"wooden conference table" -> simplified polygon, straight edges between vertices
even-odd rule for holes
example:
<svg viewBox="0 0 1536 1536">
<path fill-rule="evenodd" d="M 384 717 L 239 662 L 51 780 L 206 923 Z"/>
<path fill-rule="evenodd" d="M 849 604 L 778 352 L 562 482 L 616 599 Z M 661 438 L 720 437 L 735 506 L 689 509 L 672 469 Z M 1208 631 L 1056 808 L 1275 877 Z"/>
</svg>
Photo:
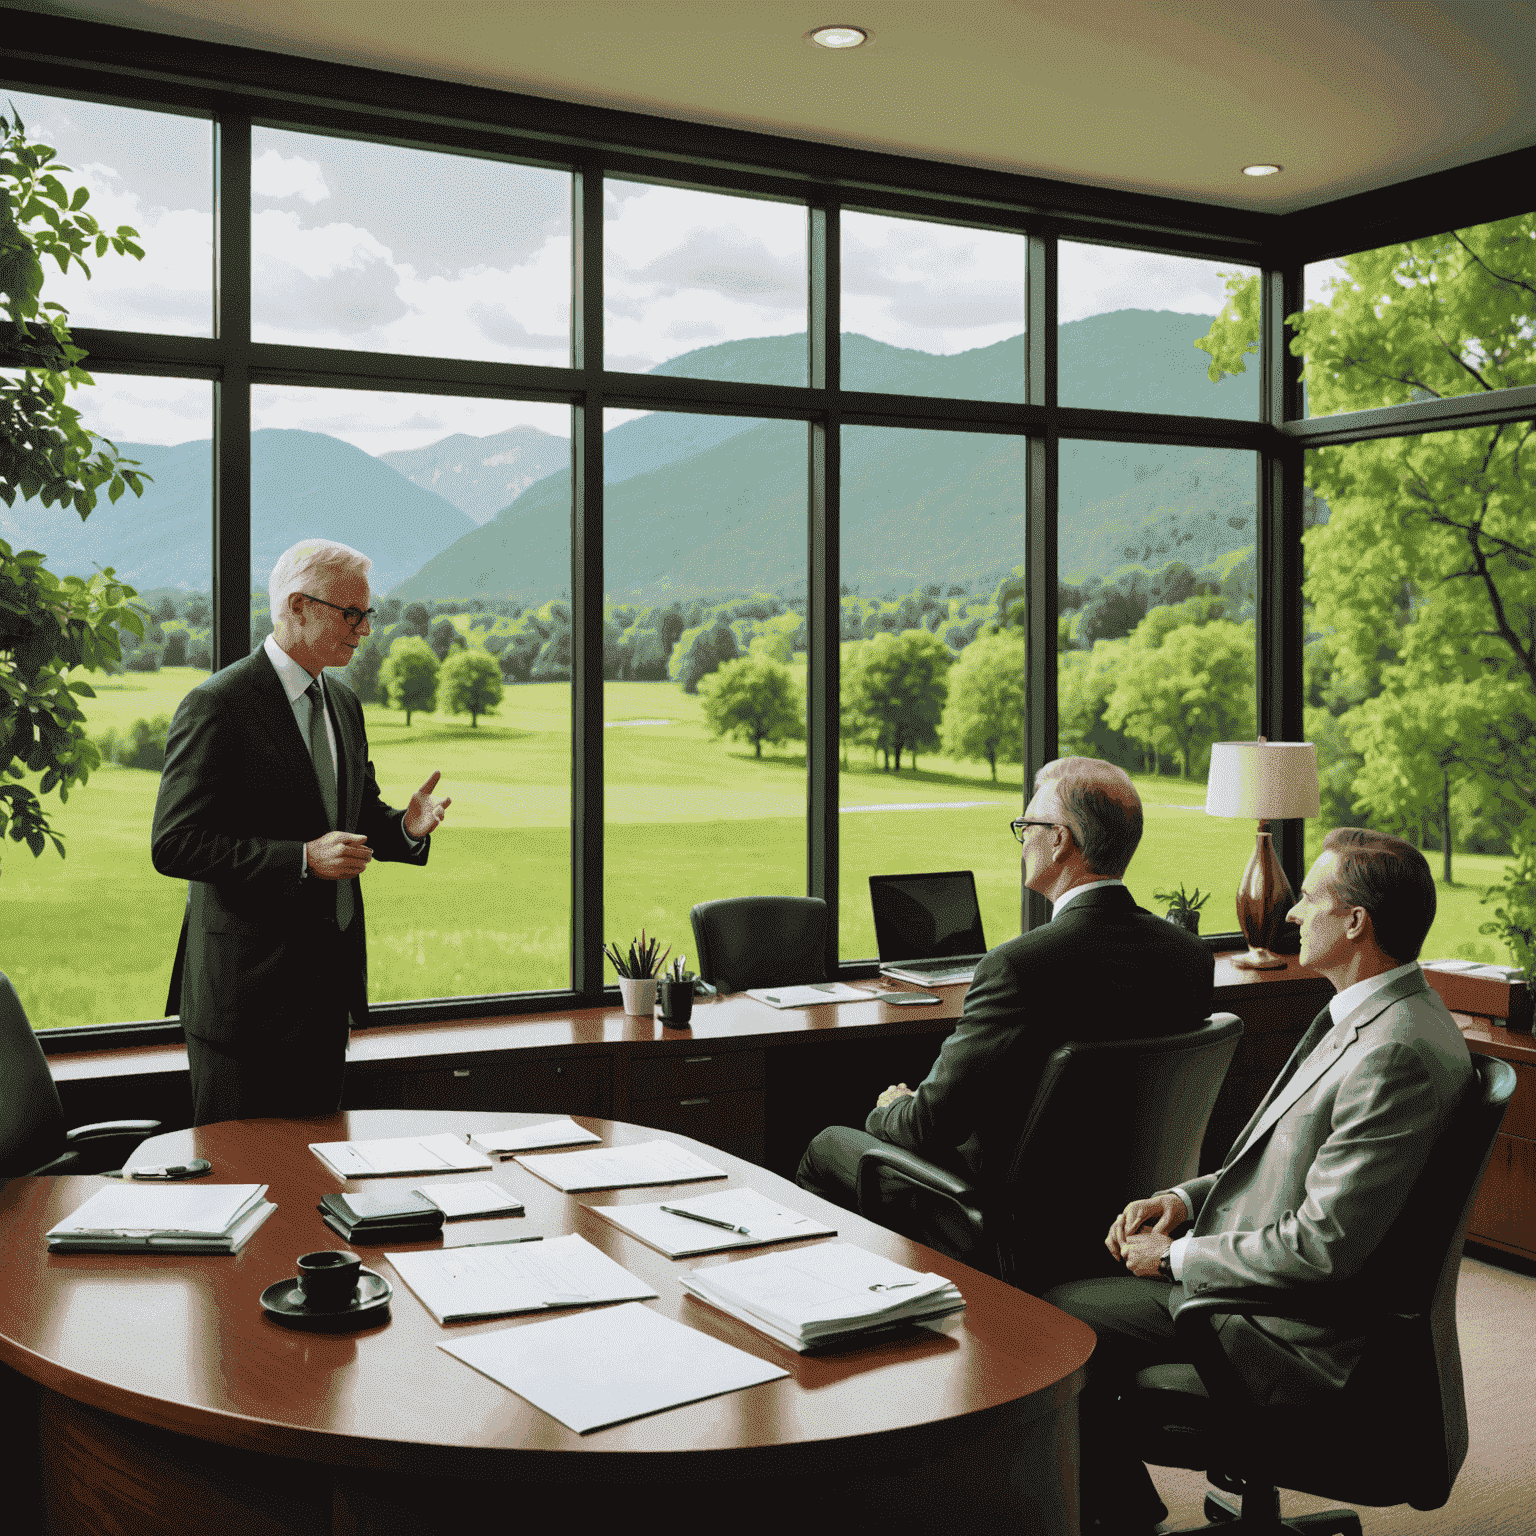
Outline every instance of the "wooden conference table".
<svg viewBox="0 0 1536 1536">
<path fill-rule="evenodd" d="M 825 1218 L 843 1239 L 957 1282 L 968 1310 L 940 1327 L 821 1357 L 802 1357 L 684 1294 L 677 1278 L 685 1267 L 731 1261 L 723 1255 L 669 1261 L 584 1207 L 656 1200 L 655 1188 L 564 1195 L 511 1161 L 454 1179 L 493 1179 L 525 1202 L 525 1216 L 449 1223 L 449 1245 L 529 1232 L 579 1233 L 661 1293 L 648 1306 L 789 1370 L 789 1378 L 581 1436 L 435 1347 L 448 1338 L 539 1321 L 507 1318 L 441 1327 L 394 1276 L 378 1246 L 352 1245 L 396 1286 L 388 1321 L 352 1334 L 294 1332 L 264 1315 L 257 1300 L 265 1286 L 294 1273 L 297 1254 L 340 1244 L 314 1210 L 319 1196 L 341 1183 L 306 1147 L 312 1141 L 505 1128 L 542 1117 L 508 1112 L 363 1110 L 322 1119 L 228 1122 L 146 1141 L 136 1163 L 208 1156 L 216 1182 L 266 1182 L 278 1208 L 237 1257 L 47 1255 L 42 1234 L 105 1181 L 96 1178 L 14 1179 L 0 1186 L 0 1378 L 13 1465 L 8 1507 L 31 1496 L 45 1508 L 48 1531 L 303 1533 L 464 1532 L 489 1519 L 724 1521 L 734 1532 L 891 1530 L 898 1524 L 1076 1534 L 1077 1397 L 1094 1340 L 1089 1328 L 1033 1297 L 820 1201 L 761 1168 L 671 1132 L 666 1135 L 729 1171 L 731 1184 L 753 1188 Z M 584 1118 L 610 1145 L 653 1139 L 657 1130 Z"/>
</svg>

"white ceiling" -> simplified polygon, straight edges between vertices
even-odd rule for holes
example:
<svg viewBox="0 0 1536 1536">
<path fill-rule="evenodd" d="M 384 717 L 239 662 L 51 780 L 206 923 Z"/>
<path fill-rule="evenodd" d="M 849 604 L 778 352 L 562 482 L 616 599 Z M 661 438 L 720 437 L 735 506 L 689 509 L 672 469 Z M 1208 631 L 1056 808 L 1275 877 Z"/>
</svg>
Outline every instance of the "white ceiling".
<svg viewBox="0 0 1536 1536">
<path fill-rule="evenodd" d="M 1088 0 L 1077 8 L 1067 0 L 21 0 L 23 8 L 577 102 L 1144 192 L 1282 213 L 1536 143 L 1536 0 Z M 874 35 L 866 48 L 832 54 L 805 41 L 809 29 L 831 22 L 860 24 Z M 1278 161 L 1284 173 L 1261 181 L 1241 175 L 1242 165 Z"/>
</svg>

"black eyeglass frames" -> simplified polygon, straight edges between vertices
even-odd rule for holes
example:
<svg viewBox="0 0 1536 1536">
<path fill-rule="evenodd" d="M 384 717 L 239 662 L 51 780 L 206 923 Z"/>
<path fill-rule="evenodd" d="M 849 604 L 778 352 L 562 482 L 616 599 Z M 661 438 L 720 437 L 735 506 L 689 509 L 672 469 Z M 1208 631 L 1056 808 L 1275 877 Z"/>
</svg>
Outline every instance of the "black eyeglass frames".
<svg viewBox="0 0 1536 1536">
<path fill-rule="evenodd" d="M 1022 844 L 1026 829 L 1031 826 L 1037 826 L 1053 828 L 1059 824 L 1041 820 L 1021 817 L 1010 821 L 1010 827 L 1017 841 Z"/>
<path fill-rule="evenodd" d="M 353 607 L 343 607 L 307 593 L 300 593 L 308 600 L 332 608 L 341 613 L 350 627 L 356 631 L 364 621 L 371 622 L 377 617 L 377 612 L 373 607 L 363 611 Z"/>
</svg>

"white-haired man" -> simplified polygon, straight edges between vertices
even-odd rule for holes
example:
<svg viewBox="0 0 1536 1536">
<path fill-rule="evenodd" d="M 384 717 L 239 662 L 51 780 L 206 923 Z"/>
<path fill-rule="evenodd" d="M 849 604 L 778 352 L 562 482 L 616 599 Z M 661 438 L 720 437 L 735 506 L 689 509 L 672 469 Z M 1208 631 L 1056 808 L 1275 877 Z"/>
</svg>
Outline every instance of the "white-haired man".
<svg viewBox="0 0 1536 1536">
<path fill-rule="evenodd" d="M 159 873 L 189 882 L 189 894 L 166 1013 L 180 1013 L 188 1050 L 195 1125 L 236 1118 L 328 1114 L 340 1106 L 349 1026 L 367 1017 L 366 951 L 360 876 L 373 858 L 426 864 L 430 838 L 451 802 L 432 796 L 440 775 L 434 772 L 401 813 L 382 802 L 369 760 L 362 708 L 353 691 L 323 671 L 345 666 L 370 627 L 369 557 L 334 541 L 309 538 L 282 554 L 269 578 L 273 632 L 255 653 L 219 671 L 181 701 L 170 730 L 152 830 L 152 857 Z"/>
</svg>

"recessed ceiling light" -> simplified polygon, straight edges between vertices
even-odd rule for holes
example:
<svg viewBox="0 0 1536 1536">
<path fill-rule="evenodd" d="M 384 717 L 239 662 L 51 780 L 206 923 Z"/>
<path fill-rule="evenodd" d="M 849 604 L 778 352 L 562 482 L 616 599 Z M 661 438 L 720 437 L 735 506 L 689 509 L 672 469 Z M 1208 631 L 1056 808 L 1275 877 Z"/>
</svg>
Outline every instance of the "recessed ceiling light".
<svg viewBox="0 0 1536 1536">
<path fill-rule="evenodd" d="M 869 34 L 865 29 L 847 25 L 828 25 L 815 29 L 807 35 L 811 41 L 827 49 L 840 50 L 855 48 L 869 41 Z"/>
<path fill-rule="evenodd" d="M 1254 177 L 1265 177 L 1281 173 L 1282 168 L 1279 164 L 1267 163 L 1246 165 L 1242 170 L 1243 175 Z"/>
</svg>

